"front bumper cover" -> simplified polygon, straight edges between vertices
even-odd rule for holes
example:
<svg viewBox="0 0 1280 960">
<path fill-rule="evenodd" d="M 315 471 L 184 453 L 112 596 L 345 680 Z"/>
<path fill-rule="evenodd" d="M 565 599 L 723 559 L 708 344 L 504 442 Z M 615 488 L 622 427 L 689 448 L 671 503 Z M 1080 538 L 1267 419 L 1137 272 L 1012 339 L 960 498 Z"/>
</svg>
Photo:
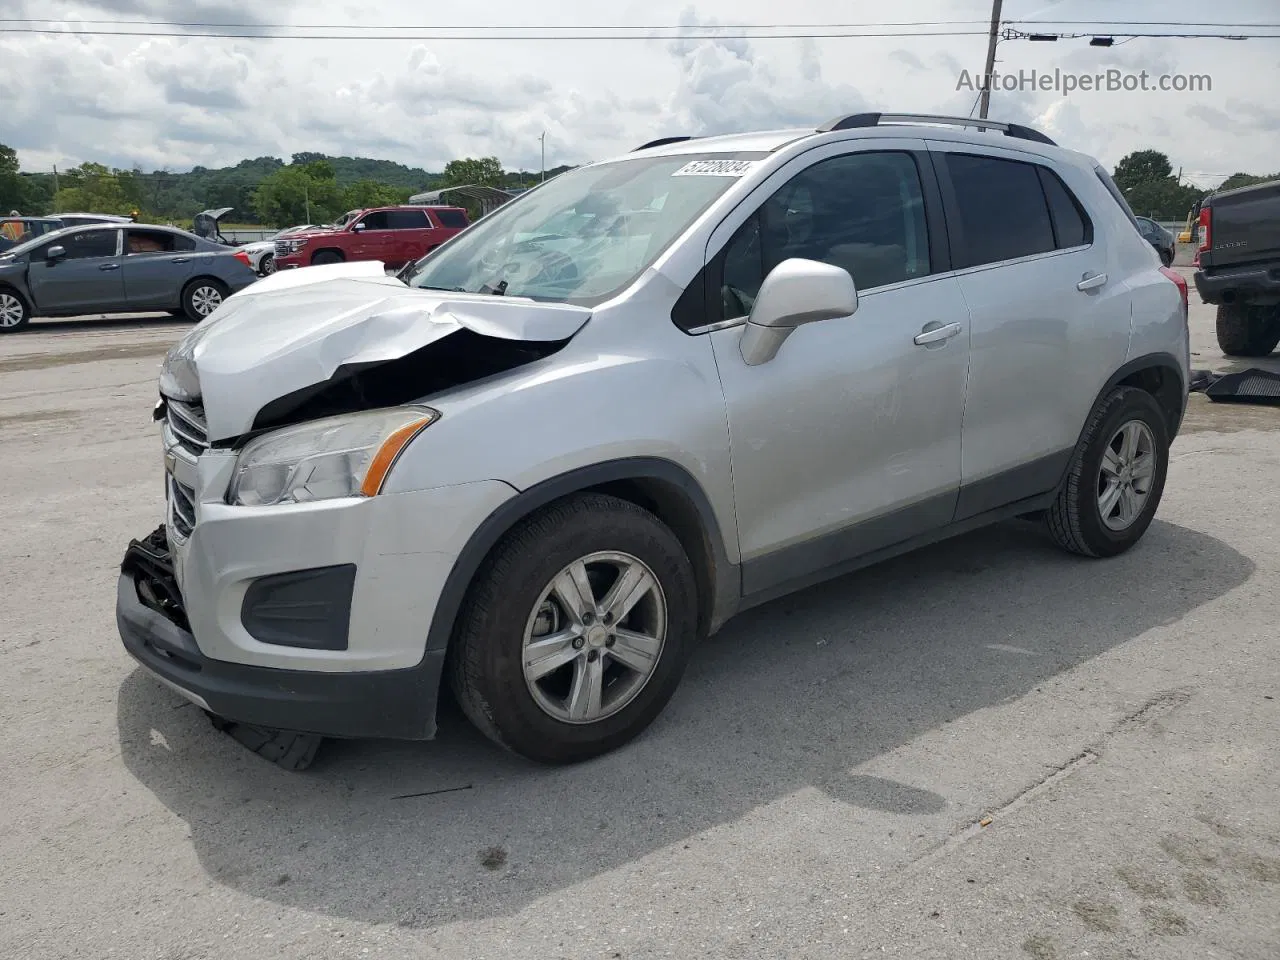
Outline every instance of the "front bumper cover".
<svg viewBox="0 0 1280 960">
<path fill-rule="evenodd" d="M 435 733 L 435 714 L 445 652 L 429 650 L 416 667 L 382 671 L 340 672 L 301 671 L 247 665 L 212 659 L 202 654 L 190 630 L 180 591 L 174 577 L 164 526 L 141 540 L 132 540 L 125 553 L 118 582 L 116 612 L 117 625 L 125 650 L 160 680 L 217 717 L 245 724 L 338 738 L 431 739 Z"/>
</svg>

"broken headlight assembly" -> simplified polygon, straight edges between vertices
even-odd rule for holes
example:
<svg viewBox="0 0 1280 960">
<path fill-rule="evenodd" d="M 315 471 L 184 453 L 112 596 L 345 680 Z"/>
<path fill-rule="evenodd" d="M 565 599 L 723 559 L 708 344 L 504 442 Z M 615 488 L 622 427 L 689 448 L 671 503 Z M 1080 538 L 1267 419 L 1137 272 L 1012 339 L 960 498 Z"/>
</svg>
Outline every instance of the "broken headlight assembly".
<svg viewBox="0 0 1280 960">
<path fill-rule="evenodd" d="M 441 416 L 438 411 L 423 406 L 405 406 L 323 419 L 271 432 L 249 442 L 239 454 L 227 498 L 232 505 L 253 506 L 309 502 L 339 498 L 377 495 L 396 460 L 413 438 Z"/>
</svg>

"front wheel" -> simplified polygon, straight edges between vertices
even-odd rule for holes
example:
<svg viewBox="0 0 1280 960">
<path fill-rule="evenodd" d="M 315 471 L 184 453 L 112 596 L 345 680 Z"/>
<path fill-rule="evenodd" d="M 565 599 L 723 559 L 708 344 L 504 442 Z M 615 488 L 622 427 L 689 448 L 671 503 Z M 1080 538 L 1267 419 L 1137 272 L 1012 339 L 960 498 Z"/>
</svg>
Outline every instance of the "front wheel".
<svg viewBox="0 0 1280 960">
<path fill-rule="evenodd" d="M 0 290 L 0 333 L 9 333 L 14 332 L 26 326 L 30 319 L 30 308 L 24 298 L 15 291 L 9 290 Z"/>
<path fill-rule="evenodd" d="M 272 274 L 276 271 L 274 255 L 268 252 L 263 257 L 259 265 L 259 273 L 264 277 Z"/>
<path fill-rule="evenodd" d="M 335 251 L 326 250 L 317 252 L 312 258 L 311 265 L 325 265 L 343 262 L 344 258 L 341 254 Z"/>
<path fill-rule="evenodd" d="M 1094 411 L 1070 464 L 1066 481 L 1045 517 L 1049 532 L 1058 545 L 1069 552 L 1092 557 L 1113 557 L 1131 548 L 1143 536 L 1155 514 L 1162 495 L 1168 466 L 1169 436 L 1164 412 L 1151 394 L 1133 387 L 1120 387 L 1110 392 Z"/>
<path fill-rule="evenodd" d="M 218 281 L 207 278 L 202 278 L 191 282 L 183 291 L 182 300 L 182 309 L 187 318 L 194 322 L 200 322 L 219 308 L 229 292 L 227 288 Z"/>
<path fill-rule="evenodd" d="M 527 758 L 544 763 L 572 763 L 598 756 L 626 744 L 651 724 L 672 696 L 683 674 L 696 635 L 696 592 L 691 564 L 676 536 L 653 514 L 625 500 L 598 494 L 583 494 L 558 502 L 524 521 L 503 540 L 478 573 L 462 613 L 450 658 L 450 678 L 455 695 L 469 719 L 492 740 Z"/>
</svg>

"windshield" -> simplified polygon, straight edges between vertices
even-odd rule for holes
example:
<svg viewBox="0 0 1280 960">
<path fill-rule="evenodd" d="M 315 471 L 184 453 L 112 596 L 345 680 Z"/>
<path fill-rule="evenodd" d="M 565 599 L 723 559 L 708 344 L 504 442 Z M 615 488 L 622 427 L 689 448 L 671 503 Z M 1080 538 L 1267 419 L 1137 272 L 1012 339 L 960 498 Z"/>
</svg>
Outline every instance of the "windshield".
<svg viewBox="0 0 1280 960">
<path fill-rule="evenodd" d="M 764 154 L 707 154 L 620 160 L 566 172 L 495 211 L 413 266 L 402 278 L 410 287 L 515 296 L 592 306 L 609 298 L 636 279 L 698 217 Z"/>
</svg>

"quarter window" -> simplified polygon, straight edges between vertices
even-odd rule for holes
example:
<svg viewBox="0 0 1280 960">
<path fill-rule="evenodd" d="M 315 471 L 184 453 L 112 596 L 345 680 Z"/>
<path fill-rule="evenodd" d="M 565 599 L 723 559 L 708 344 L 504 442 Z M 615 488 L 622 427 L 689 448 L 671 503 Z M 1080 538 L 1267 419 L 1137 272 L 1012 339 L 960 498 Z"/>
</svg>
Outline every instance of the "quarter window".
<svg viewBox="0 0 1280 960">
<path fill-rule="evenodd" d="M 1039 174 L 1052 217 L 1057 248 L 1061 249 L 1090 244 L 1092 240 L 1092 225 L 1083 209 L 1069 189 L 1054 172 L 1044 167 L 1038 167 Z"/>
<path fill-rule="evenodd" d="M 721 320 L 748 315 L 765 276 L 787 258 L 811 259 L 847 269 L 862 292 L 929 274 L 931 269 L 922 185 L 913 156 L 900 152 L 865 152 L 835 157 L 815 164 L 785 184 L 735 233 L 719 258 Z"/>
<path fill-rule="evenodd" d="M 443 227 L 448 228 L 464 228 L 468 226 L 468 220 L 466 215 L 462 210 L 446 209 L 433 210 L 435 216 Z"/>
</svg>

